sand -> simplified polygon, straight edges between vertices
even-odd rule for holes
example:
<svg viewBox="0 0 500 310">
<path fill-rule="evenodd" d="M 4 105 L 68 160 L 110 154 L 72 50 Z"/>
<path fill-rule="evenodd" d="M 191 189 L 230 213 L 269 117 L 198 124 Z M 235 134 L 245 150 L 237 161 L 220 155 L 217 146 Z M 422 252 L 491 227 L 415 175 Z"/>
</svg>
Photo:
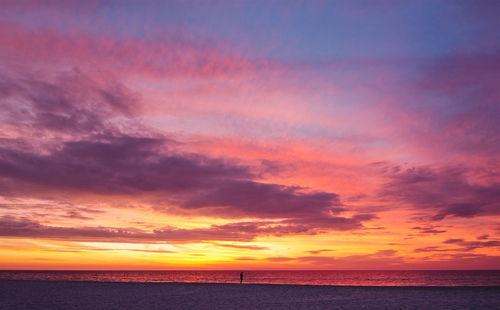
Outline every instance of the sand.
<svg viewBox="0 0 500 310">
<path fill-rule="evenodd" d="M 61 282 L 14 280 L 0 280 L 0 309 L 258 309 L 262 310 L 267 309 L 500 309 L 500 287 L 360 287 L 242 284 L 158 283 L 122 283 L 100 282 Z"/>
</svg>

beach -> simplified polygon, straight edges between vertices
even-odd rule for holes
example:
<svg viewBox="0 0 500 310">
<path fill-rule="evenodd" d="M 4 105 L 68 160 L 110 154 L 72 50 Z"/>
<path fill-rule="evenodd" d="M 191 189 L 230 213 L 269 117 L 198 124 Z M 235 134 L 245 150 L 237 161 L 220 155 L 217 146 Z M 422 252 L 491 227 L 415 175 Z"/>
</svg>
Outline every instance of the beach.
<svg viewBox="0 0 500 310">
<path fill-rule="evenodd" d="M 19 280 L 0 280 L 0 309 L 500 309 L 500 287 L 381 287 L 293 285 L 192 283 L 128 283 L 106 282 L 44 281 Z"/>
</svg>

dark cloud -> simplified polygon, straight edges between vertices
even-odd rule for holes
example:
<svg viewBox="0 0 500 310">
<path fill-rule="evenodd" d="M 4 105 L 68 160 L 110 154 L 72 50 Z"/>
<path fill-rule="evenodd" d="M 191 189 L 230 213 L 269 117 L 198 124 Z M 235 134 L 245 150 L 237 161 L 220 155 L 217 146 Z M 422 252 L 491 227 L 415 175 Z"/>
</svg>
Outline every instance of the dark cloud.
<svg viewBox="0 0 500 310">
<path fill-rule="evenodd" d="M 455 251 L 455 249 L 444 249 L 440 247 L 436 246 L 429 246 L 427 247 L 414 249 L 414 252 L 444 252 Z"/>
<path fill-rule="evenodd" d="M 345 217 L 335 216 L 330 215 L 316 216 L 313 214 L 312 216 L 290 219 L 282 221 L 284 223 L 300 227 L 308 227 L 312 226 L 317 228 L 326 230 L 330 229 L 339 230 L 345 230 L 358 229 L 363 228 L 362 222 L 367 221 L 378 218 L 375 214 L 361 214 L 355 215 L 349 218 Z"/>
<path fill-rule="evenodd" d="M 413 230 L 417 230 L 420 232 L 418 233 L 427 234 L 436 234 L 448 232 L 446 230 L 442 230 L 436 229 L 438 227 L 432 226 L 421 227 L 417 226 L 418 227 L 412 227 Z"/>
<path fill-rule="evenodd" d="M 361 222 L 373 219 L 375 215 L 359 214 L 350 218 L 335 216 L 331 214 L 344 211 L 338 195 L 333 193 L 313 192 L 303 188 L 255 182 L 249 168 L 220 159 L 211 159 L 201 155 L 172 153 L 168 149 L 169 141 L 161 138 L 123 136 L 101 136 L 95 140 L 73 141 L 61 143 L 60 147 L 47 154 L 42 154 L 0 147 L 0 174 L 4 181 L 19 182 L 39 186 L 39 191 L 56 190 L 71 190 L 105 195 L 114 194 L 122 194 L 153 198 L 166 201 L 183 209 L 213 216 L 228 217 L 236 217 L 247 216 L 265 218 L 288 218 L 286 231 L 307 232 L 312 225 L 326 229 L 346 230 L 362 228 Z M 154 209 L 165 211 L 161 204 L 157 204 Z M 29 190 L 28 185 L 22 189 Z"/>
<path fill-rule="evenodd" d="M 445 244 L 452 244 L 460 246 L 462 251 L 471 251 L 480 248 L 488 248 L 492 247 L 500 249 L 500 241 L 496 240 L 482 241 L 467 241 L 463 239 L 448 239 L 442 242 Z"/>
<path fill-rule="evenodd" d="M 464 239 L 460 239 L 456 238 L 458 239 L 448 239 L 444 241 L 443 242 L 443 243 L 448 244 L 454 244 L 464 242 Z"/>
<path fill-rule="evenodd" d="M 496 240 L 480 241 L 467 241 L 463 239 L 459 238 L 451 238 L 441 242 L 449 246 L 455 246 L 452 248 L 437 246 L 430 246 L 422 248 L 418 248 L 413 251 L 416 252 L 455 252 L 466 253 L 470 254 L 470 252 L 476 249 L 485 248 L 495 248 L 500 249 L 500 241 Z M 465 254 L 460 254 L 461 258 L 465 257 Z M 448 256 L 456 254 L 445 254 Z M 481 240 L 486 240 L 484 239 L 478 239 Z M 474 253 L 470 255 L 475 255 Z"/>
<path fill-rule="evenodd" d="M 164 139 L 126 136 L 111 136 L 95 141 L 77 141 L 65 142 L 56 150 L 49 154 L 41 154 L 24 152 L 0 147 L 0 170 L 3 177 L 14 179 L 46 186 L 107 194 L 118 193 L 134 193 L 161 190 L 172 192 L 182 192 L 212 186 L 211 182 L 221 178 L 241 178 L 251 176 L 244 167 L 226 165 L 223 160 L 214 160 L 194 155 L 164 155 L 160 153 L 162 146 L 166 143 Z"/>
<path fill-rule="evenodd" d="M 332 206 L 339 206 L 340 204 L 338 195 L 332 193 L 318 192 L 305 192 L 303 188 L 293 187 L 242 180 L 236 181 L 232 180 L 223 182 L 216 189 L 210 190 L 190 199 L 183 203 L 183 207 L 190 208 L 197 208 L 209 206 L 235 207 L 249 216 L 284 217 L 314 214 L 320 213 Z"/>
<path fill-rule="evenodd" d="M 86 220 L 90 220 L 94 218 L 92 217 L 86 216 L 79 212 L 74 210 L 71 210 L 66 212 L 66 214 L 61 216 L 61 217 L 65 218 L 75 219 Z"/>
<path fill-rule="evenodd" d="M 383 186 L 380 196 L 385 199 L 389 199 L 398 203 L 411 206 L 417 209 L 424 209 L 432 211 L 435 214 L 431 216 L 431 220 L 441 220 L 449 216 L 469 218 L 481 215 L 498 214 L 500 207 L 500 184 L 496 183 L 486 184 L 481 184 L 470 182 L 467 177 L 467 170 L 455 167 L 449 167 L 437 168 L 426 166 L 421 166 L 402 170 L 386 169 L 390 181 Z"/>
</svg>

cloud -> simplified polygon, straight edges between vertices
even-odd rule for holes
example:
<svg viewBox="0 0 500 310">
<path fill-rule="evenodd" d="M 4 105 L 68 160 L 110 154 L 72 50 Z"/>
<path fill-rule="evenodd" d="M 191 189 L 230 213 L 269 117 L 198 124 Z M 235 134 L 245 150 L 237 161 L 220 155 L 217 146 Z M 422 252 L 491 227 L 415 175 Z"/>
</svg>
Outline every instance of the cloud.
<svg viewBox="0 0 500 310">
<path fill-rule="evenodd" d="M 423 252 L 444 252 L 455 251 L 455 249 L 444 249 L 440 247 L 436 246 L 427 246 L 429 247 L 419 248 L 414 249 L 414 252 L 418 252 L 416 253 Z"/>
<path fill-rule="evenodd" d="M 9 237 L 22 237 L 46 239 L 57 239 L 79 241 L 123 242 L 142 243 L 164 241 L 175 243 L 188 243 L 208 241 L 240 241 L 244 242 L 253 240 L 257 236 L 255 232 L 233 230 L 231 225 L 224 225 L 220 226 L 214 225 L 208 228 L 188 229 L 183 229 L 172 227 L 165 227 L 151 231 L 147 231 L 140 229 L 127 227 L 123 228 L 105 227 L 68 227 L 44 225 L 27 218 L 17 218 L 10 216 L 4 216 L 0 218 L 0 236 Z"/>
<path fill-rule="evenodd" d="M 61 216 L 61 217 L 66 218 L 72 219 L 89 220 L 93 219 L 93 217 L 86 216 L 79 212 L 74 210 L 69 210 L 71 211 L 67 211 L 66 214 Z"/>
<path fill-rule="evenodd" d="M 251 261 L 256 260 L 255 258 L 251 257 L 239 257 L 235 258 L 236 260 L 243 261 Z"/>
<path fill-rule="evenodd" d="M 249 76 L 270 68 L 281 68 L 280 64 L 275 61 L 246 59 L 241 54 L 230 49 L 222 50 L 217 46 L 222 42 L 210 42 L 199 37 L 194 38 L 184 30 L 166 31 L 149 39 L 118 38 L 107 35 L 92 35 L 82 32 L 75 31 L 69 34 L 58 30 L 48 28 L 34 29 L 19 24 L 0 22 L 0 44 L 6 59 L 22 60 L 41 63 L 45 65 L 66 64 L 73 66 L 82 67 L 99 72 L 111 72 L 116 75 L 138 75 L 150 78 L 200 77 Z M 32 42 L 36 42 L 37 48 L 33 48 Z"/>
<path fill-rule="evenodd" d="M 181 205 L 187 209 L 214 206 L 235 208 L 249 216 L 268 217 L 295 217 L 321 213 L 331 207 L 340 205 L 338 195 L 332 193 L 318 192 L 306 192 L 304 188 L 283 186 L 276 184 L 261 183 L 244 180 L 230 181 L 223 181 L 216 189 L 202 192 L 198 196 L 194 195 L 188 200 Z"/>
<path fill-rule="evenodd" d="M 444 241 L 443 242 L 443 243 L 448 244 L 454 244 L 464 242 L 464 239 L 460 239 L 456 238 L 458 239 L 448 239 Z"/>
<path fill-rule="evenodd" d="M 279 256 L 281 257 L 267 257 L 266 260 L 272 262 L 285 262 L 295 260 L 295 258 L 287 257 L 283 257 Z"/>
<path fill-rule="evenodd" d="M 500 184 L 496 183 L 481 184 L 470 181 L 467 176 L 468 171 L 463 168 L 451 167 L 444 167 L 440 168 L 428 166 L 419 166 L 403 170 L 398 168 L 386 170 L 386 174 L 390 181 L 384 185 L 379 196 L 417 209 L 430 210 L 433 214 L 429 219 L 437 221 L 450 216 L 466 218 L 470 218 L 481 215 L 498 214 L 500 197 Z"/>
<path fill-rule="evenodd" d="M 232 244 L 214 243 L 214 245 L 222 247 L 227 247 L 240 249 L 257 250 L 266 250 L 270 248 L 266 247 L 252 245 L 248 245 Z"/>
<path fill-rule="evenodd" d="M 500 249 L 500 241 L 496 240 L 482 241 L 467 241 L 463 239 L 448 239 L 442 242 L 445 244 L 452 244 L 460 246 L 462 251 L 471 251 L 480 248 L 490 248 L 492 247 Z"/>
<path fill-rule="evenodd" d="M 57 201 L 62 193 L 91 194 L 105 196 L 121 195 L 146 204 L 158 212 L 230 218 L 246 218 L 275 219 L 275 221 L 241 222 L 190 230 L 168 227 L 151 232 L 131 231 L 127 228 L 86 227 L 74 228 L 42 225 L 34 221 L 10 221 L 11 226 L 2 232 L 7 236 L 27 236 L 43 238 L 73 238 L 77 239 L 106 238 L 142 240 L 169 240 L 175 242 L 184 242 L 210 240 L 229 241 L 250 241 L 260 235 L 316 234 L 331 230 L 354 230 L 363 228 L 363 222 L 377 218 L 372 214 L 355 214 L 349 217 L 338 215 L 347 210 L 336 193 L 317 191 L 307 188 L 257 181 L 269 168 L 269 163 L 264 164 L 262 169 L 241 164 L 233 159 L 212 158 L 202 154 L 181 151 L 180 143 L 174 136 L 158 132 L 141 124 L 136 114 L 140 107 L 137 97 L 119 83 L 97 82 L 76 71 L 38 76 L 19 72 L 0 77 L 0 91 L 1 105 L 5 109 L 4 124 L 13 137 L 0 141 L 0 179 L 3 197 L 42 197 Z M 60 217 L 90 221 L 91 216 L 84 215 L 78 208 L 69 206 Z M 28 138 L 38 133 L 41 139 L 35 140 Z"/>
<path fill-rule="evenodd" d="M 448 232 L 446 230 L 442 230 L 436 229 L 436 226 L 430 226 L 422 227 L 416 226 L 418 227 L 412 227 L 413 230 L 417 230 L 422 234 L 436 234 Z"/>
<path fill-rule="evenodd" d="M 313 214 L 309 217 L 295 218 L 281 221 L 284 223 L 296 225 L 305 227 L 312 226 L 317 228 L 326 230 L 330 229 L 341 230 L 346 230 L 359 229 L 363 227 L 362 222 L 372 220 L 378 218 L 375 214 L 358 214 L 351 217 L 344 217 L 328 215 L 318 216 Z"/>
<path fill-rule="evenodd" d="M 388 249 L 386 250 L 380 250 L 374 253 L 373 256 L 380 257 L 386 257 L 395 256 L 397 252 L 396 250 Z"/>
<path fill-rule="evenodd" d="M 251 222 L 235 222 L 222 225 L 214 225 L 204 228 L 185 229 L 169 226 L 148 230 L 126 227 L 104 227 L 98 226 L 70 227 L 45 225 L 26 217 L 17 217 L 6 215 L 0 218 L 0 236 L 9 237 L 14 237 L 84 241 L 119 242 L 143 243 L 164 241 L 174 243 L 192 243 L 212 241 L 226 241 L 249 242 L 260 236 L 279 236 L 315 232 L 317 228 L 313 225 L 306 227 L 298 227 L 291 225 L 283 225 L 273 221 Z M 230 244 L 214 243 L 218 246 L 256 250 L 263 250 L 267 248 L 251 245 Z M 335 226 L 330 228 L 335 231 Z"/>
<path fill-rule="evenodd" d="M 443 241 L 442 243 L 448 245 L 455 246 L 459 246 L 452 248 L 444 248 L 440 246 L 431 246 L 420 248 L 416 248 L 413 252 L 463 252 L 468 253 L 477 249 L 486 248 L 495 248 L 500 249 L 500 241 L 496 240 L 480 241 L 477 240 L 486 240 L 488 239 L 480 239 L 472 241 L 467 241 L 461 238 L 451 238 Z M 461 253 L 461 257 L 465 257 Z M 474 253 L 470 255 L 475 255 Z"/>
<path fill-rule="evenodd" d="M 13 197 L 12 202 L 2 203 L 0 205 L 0 210 L 4 210 L 3 214 L 15 214 L 30 217 L 43 218 L 45 221 L 54 219 L 59 220 L 73 219 L 86 221 L 94 219 L 101 216 L 106 213 L 106 211 L 97 209 L 95 205 L 90 207 L 74 204 L 67 201 L 49 200 L 43 200 L 38 203 L 34 203 L 28 196 L 23 199 Z M 9 201 L 7 196 L 1 198 L 5 198 Z"/>
<path fill-rule="evenodd" d="M 29 127 L 37 130 L 39 135 L 41 130 L 62 134 L 92 134 L 116 131 L 112 125 L 120 122 L 116 119 L 129 118 L 138 112 L 139 106 L 136 96 L 121 84 L 114 82 L 99 83 L 90 79 L 77 71 L 64 72 L 53 77 L 39 73 L 37 77 L 26 74 L 16 77 L 16 73 L 12 71 L 0 76 L 0 106 L 3 110 L 3 121 L 18 128 Z"/>
<path fill-rule="evenodd" d="M 26 77 L 0 79 L 2 106 L 6 109 L 5 120 L 17 131 L 21 128 L 30 128 L 32 134 L 36 131 L 46 132 L 37 143 L 21 136 L 0 144 L 0 182 L 4 183 L 2 195 L 33 196 L 61 191 L 72 191 L 102 195 L 128 195 L 149 203 L 158 212 L 172 212 L 176 206 L 177 212 L 230 218 L 249 217 L 282 219 L 280 227 L 266 227 L 267 231 L 278 234 L 303 233 L 319 229 L 347 230 L 363 228 L 362 222 L 376 218 L 371 214 L 358 214 L 351 217 L 343 217 L 336 214 L 346 211 L 338 194 L 311 190 L 307 188 L 254 181 L 261 175 L 258 170 L 224 158 L 211 158 L 201 154 L 183 152 L 178 149 L 179 141 L 134 122 L 137 129 L 132 132 L 124 131 L 123 123 L 131 122 L 138 105 L 133 95 L 119 84 L 103 85 L 87 78 L 78 72 L 70 72 L 44 80 Z M 83 219 L 82 214 L 70 210 L 66 216 Z M 269 165 L 263 165 L 262 170 L 267 171 Z"/>
<path fill-rule="evenodd" d="M 380 250 L 370 254 L 352 255 L 343 257 L 325 256 L 310 256 L 288 257 L 283 256 L 271 257 L 266 258 L 267 261 L 275 263 L 292 262 L 300 264 L 317 265 L 322 265 L 337 268 L 343 268 L 355 265 L 364 268 L 375 268 L 372 266 L 380 266 L 384 267 L 392 266 L 403 263 L 404 261 L 402 257 L 396 255 L 397 251 L 390 249 L 386 250 Z"/>
<path fill-rule="evenodd" d="M 329 265 L 334 264 L 337 260 L 337 259 L 333 257 L 319 256 L 301 256 L 301 257 L 294 258 L 300 263 L 314 264 L 321 265 Z"/>
<path fill-rule="evenodd" d="M 147 240 L 149 235 L 144 231 L 137 229 L 115 229 L 103 227 L 79 227 L 81 228 L 47 226 L 25 218 L 18 219 L 11 216 L 4 216 L 0 218 L 0 236 L 17 237 L 44 238 L 73 238 L 79 240 L 108 239 L 113 240 L 120 240 L 143 239 Z"/>
<path fill-rule="evenodd" d="M 6 113 L 3 118 L 17 127 L 21 124 L 40 130 L 46 130 L 52 134 L 62 132 L 73 137 L 42 154 L 14 148 L 10 145 L 1 145 L 0 153 L 3 176 L 28 182 L 67 187 L 91 191 L 120 192 L 164 190 L 178 192 L 194 189 L 201 191 L 189 193 L 192 198 L 181 203 L 184 208 L 197 208 L 209 206 L 235 206 L 250 213 L 260 206 L 271 213 L 279 213 L 283 207 L 292 212 L 303 212 L 302 208 L 311 207 L 322 209 L 338 201 L 337 194 L 321 193 L 303 193 L 300 188 L 254 182 L 248 179 L 254 177 L 247 167 L 228 164 L 221 160 L 208 158 L 198 154 L 173 154 L 161 151 L 175 143 L 164 136 L 150 137 L 150 131 L 140 132 L 136 136 L 123 133 L 112 121 L 117 118 L 127 120 L 138 104 L 133 95 L 119 84 L 104 87 L 75 71 L 58 76 L 50 81 L 32 78 L 0 77 L 1 103 Z M 31 141 L 23 140 L 26 145 Z"/>
<path fill-rule="evenodd" d="M 308 191 L 302 188 L 257 182 L 250 180 L 253 176 L 248 167 L 233 164 L 224 160 L 208 158 L 198 154 L 177 154 L 161 150 L 168 147 L 168 142 L 160 138 L 135 137 L 130 136 L 102 136 L 95 140 L 73 141 L 65 142 L 49 154 L 41 154 L 0 147 L 0 161 L 1 175 L 4 179 L 38 185 L 45 191 L 51 188 L 72 190 L 107 195 L 111 194 L 146 195 L 169 201 L 187 210 L 207 209 L 201 213 L 209 213 L 214 216 L 232 217 L 247 216 L 266 218 L 291 218 L 287 223 L 306 224 L 313 222 L 324 227 L 337 225 L 346 229 L 350 229 L 356 226 L 360 229 L 360 222 L 370 220 L 374 216 L 364 215 L 357 215 L 351 218 L 331 217 L 327 211 L 336 211 L 340 203 L 338 195 L 331 193 Z M 154 208 L 163 211 L 161 205 Z"/>
<path fill-rule="evenodd" d="M 327 249 L 320 249 L 318 250 L 313 250 L 307 251 L 308 253 L 313 254 L 319 254 L 323 252 L 328 252 L 333 251 L 335 250 Z"/>
</svg>

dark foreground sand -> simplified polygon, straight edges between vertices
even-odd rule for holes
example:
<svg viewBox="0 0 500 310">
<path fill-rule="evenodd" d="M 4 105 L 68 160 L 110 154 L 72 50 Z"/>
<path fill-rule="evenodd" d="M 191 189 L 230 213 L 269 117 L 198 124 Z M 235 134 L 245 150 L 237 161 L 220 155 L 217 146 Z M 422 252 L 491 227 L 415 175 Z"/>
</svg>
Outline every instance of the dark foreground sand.
<svg viewBox="0 0 500 310">
<path fill-rule="evenodd" d="M 58 282 L 11 280 L 0 280 L 0 309 L 258 309 L 262 310 L 267 309 L 500 309 L 500 287 L 355 287 L 280 285 L 252 284 L 245 285 L 235 284 L 157 283 L 117 283 L 95 282 Z"/>
</svg>

